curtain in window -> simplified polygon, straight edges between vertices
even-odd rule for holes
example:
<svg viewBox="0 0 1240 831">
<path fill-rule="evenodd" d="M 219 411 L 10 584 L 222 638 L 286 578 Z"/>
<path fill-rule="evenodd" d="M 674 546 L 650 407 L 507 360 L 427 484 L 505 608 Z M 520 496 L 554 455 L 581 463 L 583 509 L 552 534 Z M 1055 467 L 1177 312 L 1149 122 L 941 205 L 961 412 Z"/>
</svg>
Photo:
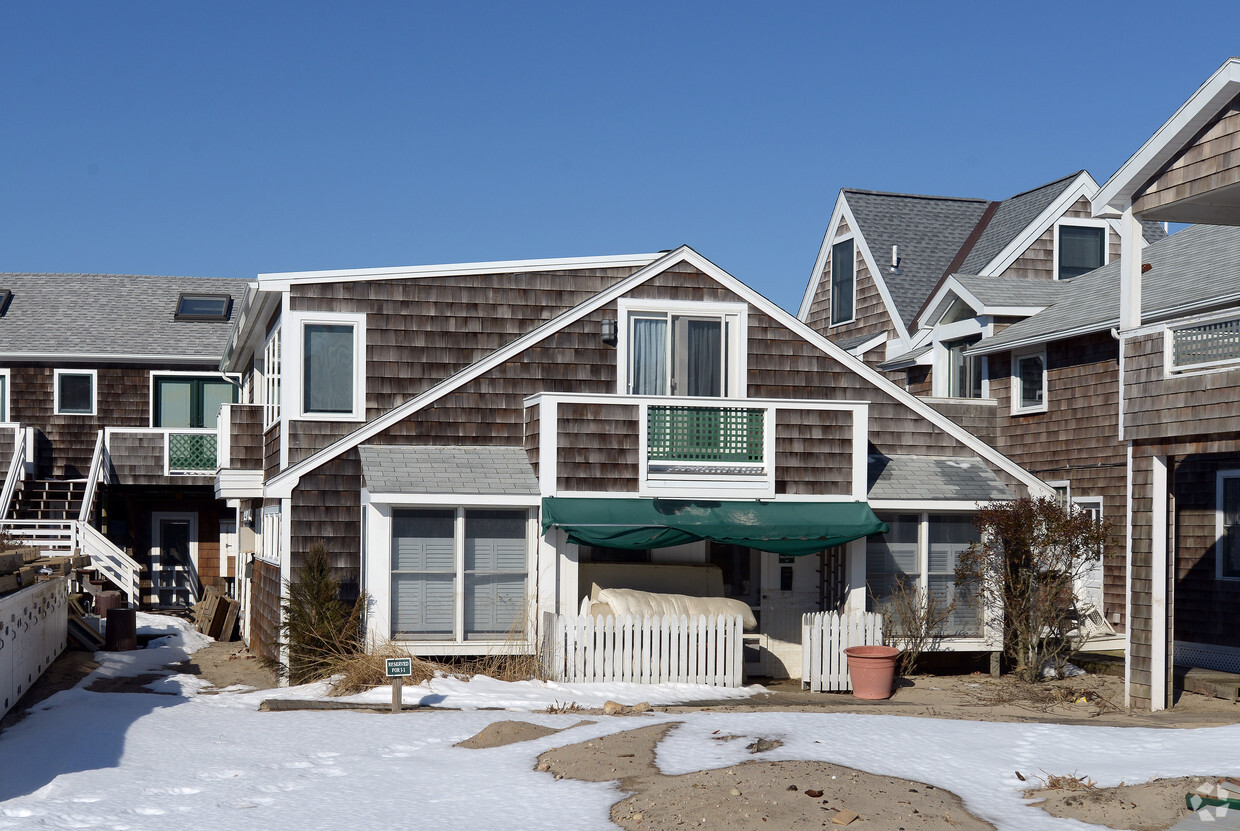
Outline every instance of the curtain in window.
<svg viewBox="0 0 1240 831">
<path fill-rule="evenodd" d="M 722 392 L 722 322 L 715 320 L 695 320 L 691 319 L 686 321 L 687 377 L 683 386 L 683 393 L 692 396 L 720 396 Z"/>
<path fill-rule="evenodd" d="M 307 324 L 304 331 L 303 408 L 306 413 L 350 413 L 353 409 L 354 328 L 350 325 Z"/>
<path fill-rule="evenodd" d="M 451 638 L 453 632 L 454 576 L 454 510 L 432 511 L 394 511 L 392 522 L 392 635 L 416 635 L 423 638 Z"/>
<path fill-rule="evenodd" d="M 632 394 L 641 395 L 664 395 L 668 393 L 667 380 L 667 319 L 639 318 L 632 319 L 633 342 L 632 357 Z"/>
<path fill-rule="evenodd" d="M 956 605 L 945 626 L 944 634 L 948 636 L 980 636 L 982 628 L 981 608 L 975 593 L 971 591 L 959 591 L 956 586 L 955 573 L 957 559 L 971 544 L 979 539 L 979 535 L 970 517 L 943 515 L 931 515 L 929 519 L 928 589 L 931 596 L 936 597 L 942 606 L 947 606 L 954 601 Z"/>
<path fill-rule="evenodd" d="M 464 617 L 465 637 L 503 638 L 523 635 L 526 615 L 525 590 L 528 515 L 526 511 L 498 511 L 466 510 L 465 550 Z"/>
</svg>

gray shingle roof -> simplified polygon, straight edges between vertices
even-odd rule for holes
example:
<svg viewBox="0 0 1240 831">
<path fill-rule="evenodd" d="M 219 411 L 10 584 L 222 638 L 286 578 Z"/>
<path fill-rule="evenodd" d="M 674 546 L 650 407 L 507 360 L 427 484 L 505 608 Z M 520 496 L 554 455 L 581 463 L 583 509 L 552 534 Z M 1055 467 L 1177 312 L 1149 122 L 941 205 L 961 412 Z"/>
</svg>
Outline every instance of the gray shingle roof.
<svg viewBox="0 0 1240 831">
<path fill-rule="evenodd" d="M 988 306 L 1047 306 L 1057 301 L 1070 283 L 1051 280 L 1014 277 L 985 277 L 970 275 L 954 275 L 963 287 Z"/>
<path fill-rule="evenodd" d="M 537 495 L 539 491 L 537 480 L 523 448 L 503 446 L 398 446 L 362 445 L 358 447 L 366 489 L 373 493 L 517 495 Z"/>
<path fill-rule="evenodd" d="M 0 321 L 0 356 L 35 356 L 57 354 L 83 354 L 141 356 L 204 356 L 216 361 L 221 356 L 247 284 L 240 279 L 83 274 L 26 274 L 0 273 L 0 290 L 7 289 L 14 294 Z M 230 319 L 226 322 L 173 320 L 180 293 L 225 293 L 234 297 Z"/>
<path fill-rule="evenodd" d="M 835 345 L 847 351 L 866 342 L 873 340 L 876 336 L 875 332 L 870 334 L 860 335 L 852 337 L 834 340 Z"/>
<path fill-rule="evenodd" d="M 976 273 L 982 270 L 1064 192 L 1083 170 L 1060 179 L 1014 196 L 1001 202 L 959 270 L 966 273 Z"/>
<path fill-rule="evenodd" d="M 919 347 L 887 360 L 880 364 L 879 368 L 885 371 L 897 370 L 907 368 L 913 366 L 918 358 L 927 353 L 933 348 L 933 343 Z"/>
<path fill-rule="evenodd" d="M 1143 252 L 1143 261 L 1152 267 L 1143 277 L 1142 319 L 1150 322 L 1166 317 L 1240 302 L 1240 227 L 1198 225 L 1189 227 L 1146 247 Z M 1036 315 L 1012 325 L 999 334 L 984 341 L 971 351 L 978 353 L 995 352 L 1022 345 L 1050 341 L 1063 336 L 1108 330 L 1119 323 L 1119 264 L 1117 260 L 1068 283 L 1059 301 Z"/>
<path fill-rule="evenodd" d="M 846 189 L 844 193 L 861 232 L 875 257 L 898 313 L 907 326 L 911 326 L 918 311 L 937 284 L 989 204 L 986 200 L 883 193 Z M 894 274 L 888 269 L 892 245 L 898 245 L 901 274 Z"/>
<path fill-rule="evenodd" d="M 896 455 L 890 456 L 870 455 L 868 469 L 868 499 L 916 499 L 979 502 L 1015 498 L 1013 494 L 984 462 L 977 458 L 945 458 L 911 455 Z"/>
</svg>

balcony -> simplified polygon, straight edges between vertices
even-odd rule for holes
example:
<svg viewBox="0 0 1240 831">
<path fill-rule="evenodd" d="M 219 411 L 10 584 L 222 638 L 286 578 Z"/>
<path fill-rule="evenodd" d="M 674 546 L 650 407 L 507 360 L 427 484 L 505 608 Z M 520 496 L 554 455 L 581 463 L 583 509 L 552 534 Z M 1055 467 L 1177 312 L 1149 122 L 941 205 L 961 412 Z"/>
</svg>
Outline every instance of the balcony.
<svg viewBox="0 0 1240 831">
<path fill-rule="evenodd" d="M 546 393 L 526 398 L 526 446 L 536 466 L 543 495 L 598 494 L 708 498 L 771 498 L 785 494 L 799 494 L 827 499 L 865 499 L 868 406 L 863 402 L 800 400 L 678 398 L 646 396 Z"/>
<path fill-rule="evenodd" d="M 125 484 L 167 484 L 171 478 L 186 482 L 182 477 L 194 477 L 207 481 L 219 467 L 217 434 L 215 430 L 206 428 L 106 428 L 104 439 L 109 465 L 109 480 Z M 191 480 L 186 483 L 198 484 Z"/>
<path fill-rule="evenodd" d="M 242 498 L 262 496 L 262 489 L 264 460 L 263 405 L 226 404 L 221 407 L 218 422 L 218 436 L 220 465 L 215 484 L 217 498 Z"/>
</svg>

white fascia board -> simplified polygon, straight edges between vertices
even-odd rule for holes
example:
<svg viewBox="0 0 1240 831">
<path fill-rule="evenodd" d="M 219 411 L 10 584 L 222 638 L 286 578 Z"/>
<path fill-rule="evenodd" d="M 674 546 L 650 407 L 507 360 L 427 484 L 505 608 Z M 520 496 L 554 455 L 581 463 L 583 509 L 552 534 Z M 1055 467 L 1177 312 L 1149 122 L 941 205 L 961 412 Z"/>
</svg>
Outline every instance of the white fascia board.
<svg viewBox="0 0 1240 831">
<path fill-rule="evenodd" d="M 1143 186 L 1199 132 L 1212 121 L 1222 107 L 1240 94 L 1240 59 L 1232 57 L 1228 59 L 1101 187 L 1092 200 L 1092 208 L 1095 215 L 1106 213 L 1109 208 L 1120 214 L 1130 207 L 1135 190 Z"/>
<path fill-rule="evenodd" d="M 678 262 L 685 262 L 700 270 L 761 311 L 937 427 L 1029 488 L 1032 492 L 1052 496 L 1053 492 L 1040 480 L 945 416 L 888 380 L 885 376 L 831 342 L 779 306 L 687 246 L 682 246 L 650 265 L 456 374 L 283 471 L 268 483 L 267 496 L 283 498 L 290 496 L 301 476 L 385 430 L 389 427 L 519 354 L 526 349 L 646 282 Z"/>
<path fill-rule="evenodd" d="M 814 297 L 819 287 L 823 270 L 835 239 L 841 218 L 846 220 L 856 246 L 867 266 L 882 299 L 890 320 L 896 330 L 897 337 L 905 341 L 909 341 L 909 333 L 896 308 L 882 273 L 877 264 L 842 190 L 841 190 L 821 245 L 807 289 L 797 314 L 797 319 L 803 322 L 807 319 Z"/>
<path fill-rule="evenodd" d="M 496 273 L 627 267 L 645 267 L 666 255 L 661 253 L 569 258 L 537 259 L 380 268 L 336 270 L 259 274 L 257 280 L 262 291 L 283 291 L 296 284 L 315 284 L 432 277 L 444 277 Z"/>
<path fill-rule="evenodd" d="M 0 353 L 0 361 L 71 362 L 92 364 L 99 363 L 149 363 L 187 365 L 201 364 L 214 367 L 219 361 L 219 355 L 185 355 L 135 354 L 94 352 L 88 353 L 8 352 Z"/>
<path fill-rule="evenodd" d="M 915 500 L 893 499 L 869 499 L 868 503 L 873 511 L 958 512 L 975 512 L 981 508 L 983 504 L 974 501 L 952 500 Z"/>
<path fill-rule="evenodd" d="M 798 319 L 805 323 L 821 281 L 821 276 L 838 229 L 839 222 L 843 215 L 844 203 L 844 195 L 842 189 L 838 195 L 818 252 L 806 291 L 801 302 L 797 315 Z M 856 234 L 856 229 L 852 228 L 853 233 Z"/>
<path fill-rule="evenodd" d="M 878 333 L 869 339 L 850 348 L 848 351 L 855 356 L 859 357 L 880 346 L 884 345 L 888 339 L 887 333 Z"/>
<path fill-rule="evenodd" d="M 242 363 L 266 342 L 265 323 L 269 316 L 281 303 L 282 293 L 260 290 L 255 282 L 253 295 L 247 290 L 247 302 L 238 316 L 238 320 L 220 363 L 221 371 L 238 371 L 238 364 Z"/>
<path fill-rule="evenodd" d="M 393 493 L 378 492 L 369 494 L 369 503 L 374 504 L 383 504 L 397 506 L 429 506 L 480 507 L 484 508 L 497 506 L 534 508 L 541 504 L 541 497 L 537 495 L 485 494 L 464 493 L 454 494 L 430 493 Z"/>
<path fill-rule="evenodd" d="M 1000 274 L 1014 263 L 1025 250 L 1053 225 L 1081 196 L 1091 200 L 1098 189 L 1098 185 L 1087 171 L 1082 171 L 1049 206 L 997 255 L 979 271 L 979 276 L 994 276 Z"/>
<path fill-rule="evenodd" d="M 222 370 L 229 364 L 238 345 L 245 332 L 248 322 L 251 307 L 254 302 L 258 289 L 257 282 L 247 282 L 241 301 L 237 306 L 224 351 L 220 361 L 220 366 Z"/>
<path fill-rule="evenodd" d="M 1098 323 L 1093 323 L 1050 334 L 1026 337 L 993 345 L 984 340 L 977 345 L 965 351 L 965 356 L 973 356 L 995 354 L 1022 349 L 1093 333 L 1107 331 L 1119 325 L 1119 320 L 1117 316 Z"/>
</svg>

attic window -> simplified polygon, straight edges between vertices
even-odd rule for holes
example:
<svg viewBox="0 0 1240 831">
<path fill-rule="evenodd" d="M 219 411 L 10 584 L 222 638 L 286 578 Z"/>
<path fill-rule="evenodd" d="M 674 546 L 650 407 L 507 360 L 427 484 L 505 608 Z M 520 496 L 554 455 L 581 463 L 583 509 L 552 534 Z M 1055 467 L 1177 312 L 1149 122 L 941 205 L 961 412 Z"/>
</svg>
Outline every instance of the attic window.
<svg viewBox="0 0 1240 831">
<path fill-rule="evenodd" d="M 224 321 L 228 320 L 232 299 L 229 294 L 197 294 L 183 293 L 179 295 L 174 319 L 178 320 L 199 321 Z"/>
</svg>

